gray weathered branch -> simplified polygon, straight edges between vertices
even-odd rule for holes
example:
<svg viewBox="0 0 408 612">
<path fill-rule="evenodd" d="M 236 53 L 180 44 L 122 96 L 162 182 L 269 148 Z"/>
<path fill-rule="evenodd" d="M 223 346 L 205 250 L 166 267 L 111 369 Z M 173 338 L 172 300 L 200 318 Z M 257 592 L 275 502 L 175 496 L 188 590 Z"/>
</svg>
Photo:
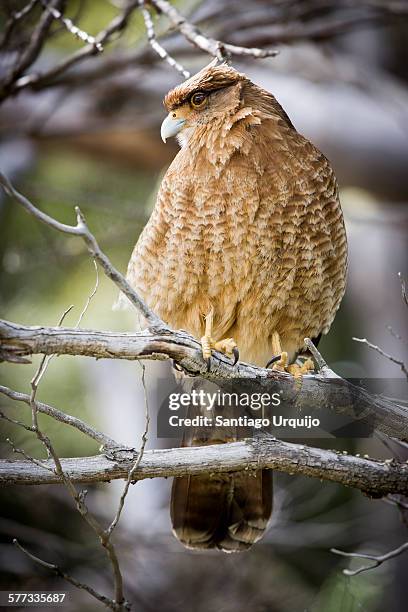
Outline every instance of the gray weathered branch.
<svg viewBox="0 0 408 612">
<path fill-rule="evenodd" d="M 200 447 L 189 447 L 146 451 L 137 469 L 133 475 L 134 481 L 148 478 L 182 476 L 190 474 L 219 474 L 236 471 L 265 468 L 327 480 L 358 489 L 375 497 L 380 497 L 391 493 L 408 494 L 408 464 L 395 462 L 381 462 L 338 453 L 333 451 L 280 441 L 270 436 L 261 436 L 255 439 L 232 443 Z M 129 470 L 134 466 L 134 458 L 124 461 L 111 460 L 104 456 L 60 459 L 65 474 L 75 483 L 93 483 L 127 478 Z M 56 484 L 60 482 L 58 475 L 26 460 L 2 460 L 0 464 L 0 484 Z"/>
<path fill-rule="evenodd" d="M 166 330 L 162 332 L 146 330 L 138 333 L 108 332 L 57 327 L 26 326 L 0 320 L 0 357 L 4 359 L 17 360 L 27 355 L 36 354 L 80 355 L 89 357 L 133 360 L 144 359 L 174 359 L 187 373 L 204 377 L 211 377 L 260 380 L 267 379 L 278 381 L 282 388 L 298 408 L 314 406 L 319 407 L 322 412 L 328 410 L 347 415 L 356 420 L 368 420 L 376 429 L 389 436 L 408 442 L 408 409 L 380 396 L 375 396 L 337 376 L 326 367 L 322 369 L 320 374 L 303 377 L 301 386 L 294 383 L 294 379 L 287 374 L 258 367 L 240 362 L 234 367 L 228 357 L 217 352 L 212 358 L 211 372 L 207 373 L 207 367 L 202 355 L 200 343 L 186 332 Z"/>
</svg>

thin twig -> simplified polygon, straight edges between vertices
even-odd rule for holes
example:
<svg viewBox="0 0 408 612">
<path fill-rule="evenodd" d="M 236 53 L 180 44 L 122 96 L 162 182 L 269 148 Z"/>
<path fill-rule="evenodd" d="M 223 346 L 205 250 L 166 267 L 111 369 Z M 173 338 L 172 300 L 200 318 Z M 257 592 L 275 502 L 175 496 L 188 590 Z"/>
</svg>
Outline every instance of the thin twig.
<svg viewBox="0 0 408 612">
<path fill-rule="evenodd" d="M 106 448 L 124 448 L 124 444 L 123 446 L 105 434 L 95 429 L 77 417 L 65 413 L 47 404 L 37 401 L 36 402 L 38 412 L 45 414 L 58 421 L 75 428 L 84 434 L 95 440 Z M 22 402 L 30 406 L 30 397 L 29 395 L 12 390 L 0 384 L 0 392 L 11 399 L 18 402 Z"/>
<path fill-rule="evenodd" d="M 181 74 L 186 79 L 190 78 L 190 73 L 178 62 L 174 59 L 158 41 L 155 33 L 153 21 L 150 12 L 146 7 L 146 3 L 144 0 L 140 0 L 141 11 L 144 19 L 148 41 L 152 48 L 159 56 L 162 59 Z"/>
<path fill-rule="evenodd" d="M 314 358 L 317 364 L 319 370 L 329 369 L 327 364 L 326 362 L 310 338 L 305 338 L 304 343 Z"/>
<path fill-rule="evenodd" d="M 10 438 L 6 438 L 6 442 L 11 446 L 13 452 L 21 455 L 28 461 L 34 464 L 55 474 L 56 474 L 55 469 L 49 465 L 44 461 L 38 460 L 33 457 L 27 453 L 23 449 L 16 447 L 12 440 Z M 33 431 L 32 427 L 27 429 L 24 425 L 24 428 L 32 432 Z"/>
<path fill-rule="evenodd" d="M 36 395 L 38 388 L 40 382 L 47 369 L 49 364 L 55 355 L 43 355 L 42 359 L 39 366 L 30 383 L 31 387 L 30 402 L 32 413 L 32 424 L 31 429 L 36 435 L 39 441 L 43 444 L 47 451 L 47 458 L 57 456 L 51 445 L 49 438 L 42 433 L 38 424 L 38 411 L 36 403 Z M 72 310 L 73 306 L 69 306 L 63 313 L 59 321 L 58 326 L 60 326 L 63 322 L 68 313 Z"/>
<path fill-rule="evenodd" d="M 138 455 L 136 460 L 132 467 L 129 471 L 125 485 L 119 501 L 117 512 L 106 532 L 108 537 L 110 536 L 120 520 L 121 515 L 127 495 L 135 474 L 143 458 L 145 447 L 147 442 L 150 420 L 147 392 L 145 381 L 145 365 L 140 363 L 142 370 L 142 383 L 144 392 L 145 412 L 145 428 L 142 436 L 142 440 Z"/>
<path fill-rule="evenodd" d="M 8 195 L 12 197 L 24 207 L 27 212 L 35 217 L 46 225 L 63 233 L 76 236 L 81 237 L 85 243 L 90 254 L 101 266 L 106 274 L 126 296 L 151 326 L 162 330 L 167 329 L 165 323 L 151 310 L 143 299 L 129 284 L 123 275 L 113 266 L 108 258 L 100 248 L 95 238 L 88 227 L 84 216 L 78 207 L 75 207 L 77 218 L 77 224 L 73 226 L 61 223 L 45 213 L 41 211 L 24 196 L 17 191 L 6 177 L 0 172 L 0 184 Z"/>
<path fill-rule="evenodd" d="M 395 358 L 391 355 L 382 350 L 379 346 L 375 345 L 370 342 L 365 338 L 359 338 L 353 337 L 352 339 L 357 342 L 367 345 L 368 347 L 387 359 L 393 363 L 400 366 L 401 370 L 405 375 L 408 379 L 408 370 L 404 362 Z"/>
<path fill-rule="evenodd" d="M 2 37 L 0 43 L 0 49 L 4 47 L 8 41 L 13 30 L 17 23 L 30 13 L 35 6 L 39 0 L 30 0 L 20 11 L 16 11 L 12 13 L 12 14 L 5 24 Z"/>
<path fill-rule="evenodd" d="M 362 553 L 351 553 L 339 550 L 334 548 L 330 549 L 332 553 L 346 557 L 365 559 L 375 562 L 371 565 L 365 565 L 358 568 L 356 570 L 344 569 L 343 574 L 347 576 L 354 576 L 366 571 L 372 570 L 388 560 L 401 554 L 408 549 L 408 541 L 396 549 L 382 555 L 374 555 Z"/>
<path fill-rule="evenodd" d="M 62 578 L 76 587 L 85 591 L 93 597 L 104 604 L 107 607 L 113 610 L 118 610 L 117 605 L 110 599 L 100 594 L 91 587 L 77 580 L 68 574 L 64 572 L 56 565 L 45 561 L 28 551 L 20 544 L 16 538 L 13 539 L 13 544 L 30 559 L 36 563 L 54 572 L 57 576 Z"/>
<path fill-rule="evenodd" d="M 180 12 L 171 4 L 166 0 L 149 0 L 149 4 L 155 7 L 158 12 L 164 14 L 172 24 L 187 40 L 200 49 L 218 59 L 224 59 L 231 55 L 242 56 L 249 56 L 259 58 L 273 57 L 279 54 L 277 50 L 243 47 L 219 41 L 205 35 L 195 26 L 182 16 Z"/>
<path fill-rule="evenodd" d="M 95 38 L 96 43 L 88 44 L 62 60 L 49 69 L 43 72 L 35 72 L 21 77 L 14 82 L 12 88 L 12 94 L 27 87 L 39 87 L 47 84 L 60 75 L 64 73 L 78 63 L 98 52 L 99 45 L 105 46 L 112 38 L 114 34 L 121 32 L 125 29 L 133 12 L 138 6 L 140 0 L 132 0 L 127 3 L 125 7 L 119 15 L 115 16 L 112 20 Z"/>
<path fill-rule="evenodd" d="M 32 433 L 32 428 L 21 421 L 12 418 L 0 411 L 0 418 L 12 424 L 14 424 Z"/>
<path fill-rule="evenodd" d="M 28 43 L 19 57 L 17 61 L 11 68 L 4 78 L 0 86 L 0 100 L 5 98 L 13 90 L 15 82 L 18 78 L 38 57 L 42 49 L 51 26 L 54 20 L 54 16 L 45 10 L 32 34 Z M 62 4 L 62 0 L 54 0 L 52 6 L 59 9 Z"/>
<path fill-rule="evenodd" d="M 97 264 L 95 260 L 93 258 L 93 262 L 95 270 L 96 278 L 94 287 L 92 291 L 89 295 L 84 306 L 82 311 L 81 312 L 78 320 L 75 326 L 75 328 L 79 328 L 83 318 L 92 300 L 96 294 L 99 286 L 99 276 Z"/>
<path fill-rule="evenodd" d="M 86 32 L 75 25 L 72 20 L 68 18 L 63 16 L 61 12 L 51 5 L 50 6 L 46 0 L 41 0 L 41 3 L 46 10 L 57 20 L 61 22 L 68 32 L 70 32 L 73 36 L 94 47 L 95 51 L 102 52 L 103 50 L 103 45 L 95 39 L 97 38 L 90 35 Z"/>
<path fill-rule="evenodd" d="M 85 497 L 83 493 L 77 491 L 71 479 L 64 470 L 62 466 L 61 461 L 50 440 L 42 431 L 39 427 L 38 420 L 38 408 L 36 400 L 36 395 L 38 390 L 38 386 L 53 356 L 44 355 L 36 372 L 31 381 L 31 385 L 30 404 L 32 412 L 32 430 L 35 434 L 46 450 L 48 457 L 52 459 L 55 467 L 52 471 L 63 483 L 75 502 L 77 510 L 98 537 L 101 544 L 105 550 L 112 568 L 114 583 L 114 599 L 110 601 L 110 607 L 115 610 L 129 610 L 130 606 L 124 597 L 123 584 L 123 580 L 115 548 L 106 536 L 105 531 L 95 517 L 89 513 L 88 509 L 85 503 Z M 25 457 L 35 464 L 43 465 L 33 458 L 28 456 L 22 451 Z M 59 323 L 60 325 L 72 307 L 65 311 L 60 319 Z"/>
</svg>

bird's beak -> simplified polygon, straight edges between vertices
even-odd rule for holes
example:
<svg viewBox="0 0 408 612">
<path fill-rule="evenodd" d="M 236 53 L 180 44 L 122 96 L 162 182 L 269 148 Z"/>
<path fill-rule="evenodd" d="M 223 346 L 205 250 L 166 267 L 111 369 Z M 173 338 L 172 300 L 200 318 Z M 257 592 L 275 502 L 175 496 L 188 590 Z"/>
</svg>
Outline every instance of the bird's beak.
<svg viewBox="0 0 408 612">
<path fill-rule="evenodd" d="M 177 135 L 184 125 L 186 121 L 180 118 L 173 118 L 173 113 L 169 113 L 169 114 L 164 120 L 161 125 L 161 137 L 164 143 L 169 138 Z"/>
</svg>

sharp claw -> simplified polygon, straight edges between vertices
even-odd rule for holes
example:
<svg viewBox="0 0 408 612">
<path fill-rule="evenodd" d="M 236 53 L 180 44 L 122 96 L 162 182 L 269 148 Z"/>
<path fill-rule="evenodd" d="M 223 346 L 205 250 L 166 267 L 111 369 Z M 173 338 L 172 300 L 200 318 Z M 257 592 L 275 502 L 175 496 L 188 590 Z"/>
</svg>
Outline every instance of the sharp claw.
<svg viewBox="0 0 408 612">
<path fill-rule="evenodd" d="M 211 368 L 211 357 L 210 357 L 206 360 L 207 362 L 207 372 L 210 372 Z"/>
<path fill-rule="evenodd" d="M 274 363 L 280 360 L 281 359 L 281 355 L 277 355 L 273 357 L 267 362 L 267 363 L 265 367 L 267 368 Z"/>
<path fill-rule="evenodd" d="M 234 356 L 234 360 L 232 365 L 235 366 L 239 360 L 239 351 L 238 347 L 234 347 L 232 351 Z"/>
</svg>

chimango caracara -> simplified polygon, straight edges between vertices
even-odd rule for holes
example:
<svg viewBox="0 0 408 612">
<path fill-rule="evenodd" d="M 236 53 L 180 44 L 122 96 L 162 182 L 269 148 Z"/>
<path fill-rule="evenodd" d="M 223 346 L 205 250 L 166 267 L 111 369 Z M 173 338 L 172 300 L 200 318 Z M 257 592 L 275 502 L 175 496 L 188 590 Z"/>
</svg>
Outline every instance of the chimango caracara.
<svg viewBox="0 0 408 612">
<path fill-rule="evenodd" d="M 143 295 L 149 306 L 174 328 L 185 329 L 201 339 L 204 357 L 210 358 L 212 349 L 224 352 L 235 361 L 238 347 L 241 359 L 262 366 L 280 354 L 273 367 L 294 373 L 306 371 L 311 364 L 289 365 L 304 348 L 304 337 L 315 339 L 328 332 L 345 290 L 347 259 L 347 243 L 335 176 L 329 162 L 320 151 L 297 131 L 273 95 L 254 84 L 243 74 L 228 66 L 211 64 L 168 93 L 164 101 L 168 114 L 161 127 L 162 139 L 177 135 L 181 148 L 162 180 L 154 210 L 135 247 L 128 268 L 128 281 Z M 196 548 L 217 548 L 228 551 L 245 550 L 262 537 L 271 513 L 272 501 L 271 471 L 260 470 L 252 474 L 245 472 L 227 475 L 182 477 L 174 480 L 171 507 L 174 532 L 186 546 Z M 199 437 L 188 440 L 188 444 L 202 443 Z"/>
</svg>

